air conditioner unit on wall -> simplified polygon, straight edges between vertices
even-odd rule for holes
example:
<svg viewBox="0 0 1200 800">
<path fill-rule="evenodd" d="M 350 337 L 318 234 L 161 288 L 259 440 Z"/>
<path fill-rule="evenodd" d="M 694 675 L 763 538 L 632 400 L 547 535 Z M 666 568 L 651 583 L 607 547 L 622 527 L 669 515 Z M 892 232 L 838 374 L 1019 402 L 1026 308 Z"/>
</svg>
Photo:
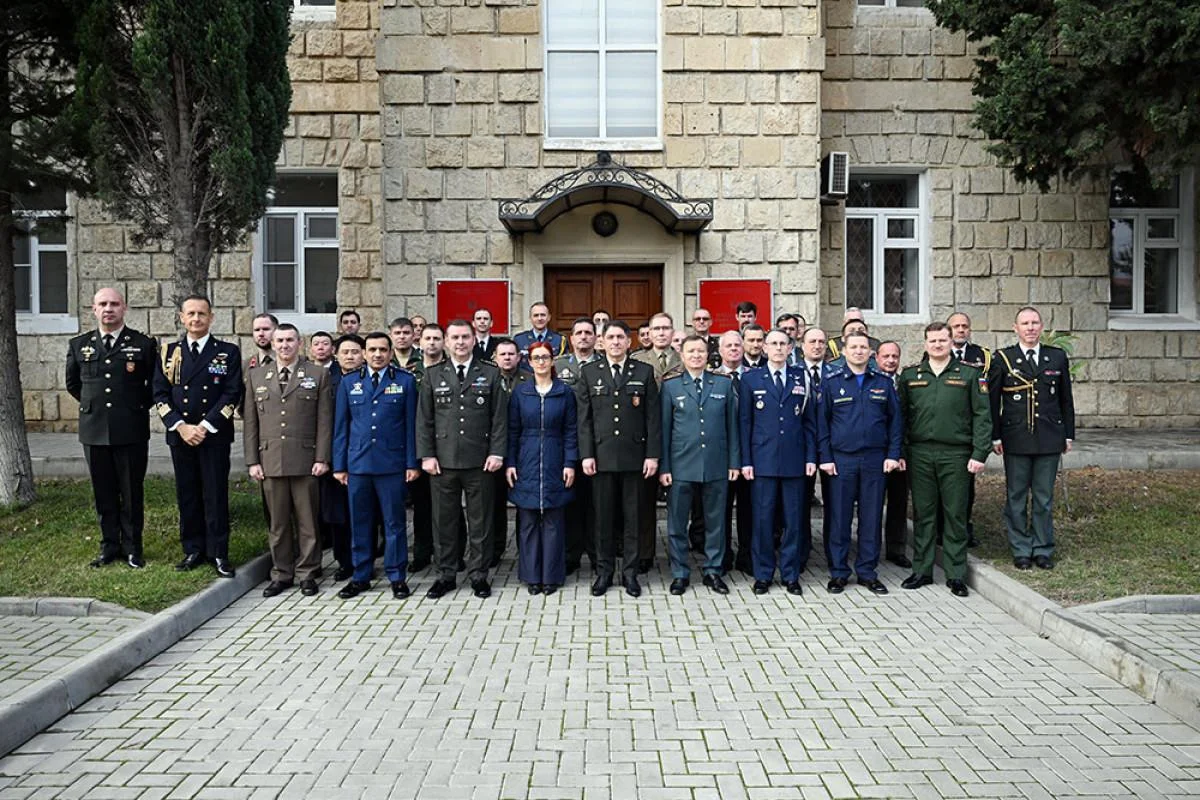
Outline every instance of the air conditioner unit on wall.
<svg viewBox="0 0 1200 800">
<path fill-rule="evenodd" d="M 834 151 L 828 154 L 821 160 L 821 203 L 832 204 L 846 199 L 848 195 L 849 183 L 849 156 L 847 152 Z"/>
</svg>

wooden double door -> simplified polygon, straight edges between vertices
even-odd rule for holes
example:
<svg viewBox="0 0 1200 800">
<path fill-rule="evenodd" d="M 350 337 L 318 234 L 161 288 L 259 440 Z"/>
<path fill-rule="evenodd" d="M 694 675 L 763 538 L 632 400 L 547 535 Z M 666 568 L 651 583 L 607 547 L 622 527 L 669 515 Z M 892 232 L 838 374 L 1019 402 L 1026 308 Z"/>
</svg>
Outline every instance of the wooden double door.
<svg viewBox="0 0 1200 800">
<path fill-rule="evenodd" d="M 654 313 L 662 310 L 662 265 L 615 266 L 607 265 L 594 267 L 583 265 L 559 266 L 546 265 L 544 269 L 545 299 L 550 308 L 552 316 L 550 326 L 568 336 L 575 319 L 582 317 L 591 317 L 596 309 L 606 309 L 612 318 L 624 321 L 634 330 Z"/>
</svg>

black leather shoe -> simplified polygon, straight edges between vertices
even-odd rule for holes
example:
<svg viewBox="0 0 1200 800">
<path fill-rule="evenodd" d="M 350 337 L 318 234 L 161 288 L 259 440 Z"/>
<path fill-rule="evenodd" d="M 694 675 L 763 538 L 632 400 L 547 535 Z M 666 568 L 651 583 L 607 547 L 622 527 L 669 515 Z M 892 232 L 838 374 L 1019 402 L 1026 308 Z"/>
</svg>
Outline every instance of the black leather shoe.
<svg viewBox="0 0 1200 800">
<path fill-rule="evenodd" d="M 654 563 L 653 559 L 643 559 L 639 561 L 638 574 L 646 574 L 650 572 L 653 567 Z"/>
<path fill-rule="evenodd" d="M 792 595 L 799 596 L 803 594 L 803 590 L 800 582 L 797 580 L 786 584 L 786 591 Z"/>
<path fill-rule="evenodd" d="M 690 580 L 683 578 L 677 578 L 672 581 L 669 588 L 670 594 L 677 596 L 684 595 L 690 584 Z"/>
<path fill-rule="evenodd" d="M 545 584 L 543 587 L 543 594 L 547 596 L 554 594 L 560 589 L 559 585 L 555 584 Z"/>
<path fill-rule="evenodd" d="M 318 586 L 316 580 L 312 579 L 306 579 L 301 581 L 300 586 L 300 591 L 303 596 L 315 596 L 318 592 Z"/>
<path fill-rule="evenodd" d="M 756 580 L 753 585 L 752 590 L 755 595 L 763 595 L 769 592 L 771 585 L 771 581 Z"/>
<path fill-rule="evenodd" d="M 215 569 L 218 576 L 225 578 L 232 578 L 236 576 L 236 571 L 229 559 L 217 557 L 214 561 Z"/>
<path fill-rule="evenodd" d="M 427 557 L 420 557 L 412 560 L 409 565 L 408 571 L 411 573 L 421 572 L 430 566 L 431 560 Z"/>
<path fill-rule="evenodd" d="M 431 599 L 438 599 L 457 589 L 456 583 L 452 580 L 444 579 L 437 579 L 430 587 L 427 591 L 426 596 Z"/>
<path fill-rule="evenodd" d="M 106 555 L 102 554 L 99 555 L 89 563 L 89 566 L 93 568 L 99 568 L 105 566 L 123 558 L 121 554 Z"/>
<path fill-rule="evenodd" d="M 491 584 L 485 579 L 480 579 L 475 581 L 472 581 L 471 586 L 474 596 L 481 599 L 487 598 L 491 596 Z"/>
<path fill-rule="evenodd" d="M 949 587 L 952 594 L 959 597 L 967 597 L 969 593 L 967 586 L 962 580 L 956 579 L 948 579 L 946 585 Z"/>
<path fill-rule="evenodd" d="M 875 595 L 885 595 L 889 593 L 889 591 L 885 585 L 878 579 L 865 581 L 859 580 L 859 583 Z"/>
<path fill-rule="evenodd" d="M 591 595 L 598 597 L 604 595 L 612 585 L 612 578 L 609 576 L 598 576 L 594 581 L 591 588 Z"/>
<path fill-rule="evenodd" d="M 720 576 L 713 573 L 703 575 L 703 584 L 715 593 L 724 595 L 729 594 L 729 587 L 725 583 Z"/>
<path fill-rule="evenodd" d="M 1033 562 L 1031 558 L 1027 557 L 1015 557 L 1013 560 L 1014 567 L 1019 570 L 1031 570 Z"/>
<path fill-rule="evenodd" d="M 902 555 L 888 556 L 887 561 L 902 568 L 909 569 L 912 567 L 912 562 L 907 556 L 900 554 Z"/>
<path fill-rule="evenodd" d="M 904 580 L 901 585 L 901 588 L 911 590 L 930 585 L 934 582 L 931 575 L 919 575 L 915 573 Z"/>
<path fill-rule="evenodd" d="M 292 588 L 293 584 L 291 581 L 271 581 L 263 591 L 263 597 L 268 598 L 276 596 L 280 594 L 287 589 Z"/>
<path fill-rule="evenodd" d="M 127 556 L 127 564 L 132 569 L 141 569 L 145 568 L 146 564 L 145 560 L 141 557 L 132 555 Z"/>
<path fill-rule="evenodd" d="M 408 585 L 405 581 L 393 581 L 391 584 L 392 594 L 394 599 L 405 599 L 407 598 L 412 594 Z"/>
<path fill-rule="evenodd" d="M 1052 570 L 1054 566 L 1051 557 L 1043 555 L 1036 555 L 1033 559 L 1033 564 L 1040 569 L 1047 570 Z"/>
<path fill-rule="evenodd" d="M 626 594 L 635 598 L 640 597 L 642 593 L 642 589 L 636 576 L 625 579 L 623 582 Z"/>
<path fill-rule="evenodd" d="M 356 581 L 350 580 L 338 593 L 338 597 L 342 599 L 351 599 L 371 589 L 371 584 L 366 581 Z"/>
<path fill-rule="evenodd" d="M 827 591 L 831 594 L 839 594 L 843 592 L 848 582 L 846 578 L 835 578 L 830 579 L 827 584 Z"/>
<path fill-rule="evenodd" d="M 205 563 L 205 557 L 198 553 L 188 554 L 174 566 L 175 571 L 188 571 L 193 570 L 201 566 Z"/>
<path fill-rule="evenodd" d="M 542 584 L 528 584 L 527 590 L 530 595 L 537 595 L 542 593 L 543 589 Z"/>
<path fill-rule="evenodd" d="M 349 568 L 339 567 L 335 570 L 333 577 L 334 582 L 341 582 L 350 579 L 353 575 L 353 570 Z"/>
</svg>

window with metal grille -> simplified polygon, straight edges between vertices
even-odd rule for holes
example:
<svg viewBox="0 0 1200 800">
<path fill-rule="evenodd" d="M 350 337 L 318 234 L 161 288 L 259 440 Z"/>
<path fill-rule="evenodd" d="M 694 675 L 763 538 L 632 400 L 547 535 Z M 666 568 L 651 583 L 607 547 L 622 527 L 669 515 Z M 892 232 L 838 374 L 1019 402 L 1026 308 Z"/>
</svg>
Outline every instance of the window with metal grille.
<svg viewBox="0 0 1200 800">
<path fill-rule="evenodd" d="M 923 253 L 922 228 L 923 203 L 920 176 L 916 174 L 895 174 L 873 175 L 852 173 L 845 213 L 845 305 L 880 314 L 918 314 L 922 311 Z"/>
</svg>

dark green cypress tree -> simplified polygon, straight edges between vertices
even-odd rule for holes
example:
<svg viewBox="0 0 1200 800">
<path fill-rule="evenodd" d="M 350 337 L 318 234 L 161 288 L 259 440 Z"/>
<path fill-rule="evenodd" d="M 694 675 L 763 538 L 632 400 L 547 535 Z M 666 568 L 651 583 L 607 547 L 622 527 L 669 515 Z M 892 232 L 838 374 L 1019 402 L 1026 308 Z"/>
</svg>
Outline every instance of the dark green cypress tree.
<svg viewBox="0 0 1200 800">
<path fill-rule="evenodd" d="M 167 243 L 174 251 L 174 300 L 193 293 L 205 293 L 211 254 L 235 246 L 262 215 L 287 121 L 291 93 L 286 61 L 292 0 L 81 0 L 76 115 L 89 131 L 97 195 L 113 215 L 136 225 L 138 240 Z"/>
</svg>

